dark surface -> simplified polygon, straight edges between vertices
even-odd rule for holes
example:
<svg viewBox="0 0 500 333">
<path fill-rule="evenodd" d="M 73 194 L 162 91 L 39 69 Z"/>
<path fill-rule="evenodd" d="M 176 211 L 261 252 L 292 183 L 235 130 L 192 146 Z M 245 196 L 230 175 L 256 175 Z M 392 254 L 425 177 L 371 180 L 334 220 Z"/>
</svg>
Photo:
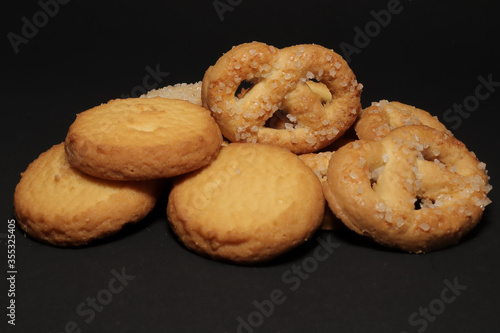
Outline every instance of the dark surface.
<svg viewBox="0 0 500 333">
<path fill-rule="evenodd" d="M 34 0 L 20 1 L 2 8 L 1 97 L 1 216 L 0 275 L 7 276 L 7 222 L 13 218 L 12 195 L 20 174 L 41 152 L 62 141 L 77 113 L 114 98 L 140 91 L 148 67 L 162 71 L 158 85 L 200 81 L 207 67 L 234 44 L 256 40 L 280 47 L 301 43 L 318 43 L 342 53 L 365 88 L 362 97 L 363 107 L 381 99 L 395 100 L 422 108 L 437 116 L 487 165 L 494 190 L 489 194 L 494 203 L 488 207 L 480 225 L 457 246 L 424 255 L 412 255 L 384 249 L 350 232 L 319 232 L 309 243 L 272 263 L 256 267 L 241 267 L 207 260 L 186 250 L 174 237 L 166 221 L 165 198 L 147 219 L 110 239 L 79 249 L 61 249 L 37 243 L 16 230 L 15 327 L 7 324 L 8 286 L 4 277 L 0 283 L 1 331 L 38 332 L 246 332 L 491 332 L 500 329 L 496 306 L 500 297 L 500 235 L 497 176 L 499 170 L 497 117 L 500 95 L 498 2 L 482 0 L 463 2 L 402 0 L 388 23 L 373 25 L 375 15 L 395 1 L 309 1 L 296 5 L 286 1 L 232 1 L 233 6 L 220 19 L 212 1 L 161 1 L 124 2 L 72 1 L 61 6 L 16 53 L 7 36 L 11 32 L 21 35 L 25 16 L 30 22 L 42 6 Z M 480 87 L 481 101 L 476 98 L 480 77 L 494 81 L 490 92 Z M 97 297 L 107 304 L 93 311 L 86 302 Z M 370 41 L 358 39 L 356 31 L 365 31 L 366 24 L 371 30 Z M 463 115 L 446 110 L 470 102 Z M 129 278 L 120 285 L 113 275 L 123 273 Z M 358 49 L 350 55 L 341 51 L 348 44 Z M 320 244 L 333 243 L 328 254 Z M 449 285 L 458 285 L 454 295 Z"/>
</svg>

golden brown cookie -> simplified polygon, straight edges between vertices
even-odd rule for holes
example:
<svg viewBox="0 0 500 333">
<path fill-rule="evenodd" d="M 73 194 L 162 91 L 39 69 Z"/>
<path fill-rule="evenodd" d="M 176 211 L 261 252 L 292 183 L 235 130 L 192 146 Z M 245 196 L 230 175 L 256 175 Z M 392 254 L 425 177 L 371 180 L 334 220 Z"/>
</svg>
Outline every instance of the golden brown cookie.
<svg viewBox="0 0 500 333">
<path fill-rule="evenodd" d="M 14 208 L 18 223 L 27 234 L 40 241 L 58 246 L 76 246 L 86 244 L 93 240 L 105 237 L 117 232 L 127 223 L 136 222 L 144 218 L 153 209 L 163 185 L 158 181 L 132 182 L 120 182 L 99 179 L 85 174 L 71 167 L 67 161 L 63 142 L 44 152 L 34 161 L 27 168 L 16 187 L 14 197 Z"/>
<path fill-rule="evenodd" d="M 180 177 L 174 184 L 168 199 L 167 215 L 173 230 L 186 247 L 204 256 L 236 263 L 255 263 L 267 261 L 305 242 L 319 226 L 323 215 L 325 202 L 320 182 L 314 173 L 294 154 L 286 150 L 269 145 L 250 143 L 232 143 L 222 148 L 218 156 L 209 166 Z"/>
<path fill-rule="evenodd" d="M 298 154 L 314 152 L 329 145 L 344 133 L 354 122 L 361 109 L 360 98 L 362 86 L 358 83 L 354 74 L 345 60 L 335 52 L 319 45 L 312 44 L 296 45 L 281 49 L 258 42 L 237 45 L 219 58 L 217 62 L 206 71 L 202 83 L 202 105 L 211 110 L 225 137 L 232 142 L 255 142 L 276 145 Z M 284 129 L 274 126 L 272 121 L 278 112 L 288 119 Z M 309 85 L 307 81 L 320 82 L 322 86 Z M 323 93 L 318 88 L 327 87 L 328 92 Z"/>
<path fill-rule="evenodd" d="M 370 237 L 380 244 L 410 252 L 426 252 L 448 246 L 456 243 L 479 222 L 486 206 L 492 201 L 486 196 L 491 188 L 485 168 L 485 164 L 481 162 L 466 148 L 464 144 L 445 132 L 422 125 L 408 125 L 394 129 L 381 140 L 359 140 L 343 146 L 331 157 L 325 185 L 325 196 L 332 211 L 342 220 L 345 225 L 359 234 Z"/>
<path fill-rule="evenodd" d="M 190 102 L 194 104 L 201 105 L 201 81 L 194 83 L 180 83 L 152 90 L 139 97 L 143 98 L 160 97 L 170 99 L 176 99 L 185 100 Z"/>
<path fill-rule="evenodd" d="M 440 122 L 436 116 L 432 116 L 429 112 L 417 108 L 413 106 L 394 101 L 390 102 L 386 100 L 382 100 L 373 104 L 362 111 L 355 124 L 355 130 L 357 135 L 360 139 L 379 140 L 385 136 L 391 131 L 396 128 L 408 125 L 425 125 L 443 131 L 447 131 L 445 125 Z"/>
<path fill-rule="evenodd" d="M 323 185 L 326 180 L 326 174 L 328 169 L 329 161 L 331 157 L 334 152 L 321 152 L 317 153 L 313 153 L 298 155 L 305 164 L 310 167 L 319 179 L 322 185 Z M 325 205 L 325 209 L 323 219 L 319 229 L 326 230 L 334 230 L 342 227 L 343 225 L 341 221 L 336 217 L 328 206 L 329 205 Z"/>
<path fill-rule="evenodd" d="M 334 153 L 332 150 L 327 152 L 311 153 L 306 154 L 298 155 L 305 164 L 313 170 L 322 183 L 326 180 L 326 175 L 329 163 L 330 158 Z"/>
<path fill-rule="evenodd" d="M 197 169 L 209 163 L 217 153 L 223 140 L 220 131 L 209 111 L 202 107 L 186 101 L 154 97 L 144 98 L 116 99 L 79 114 L 69 130 L 65 141 L 68 158 L 71 165 L 88 174 L 105 179 L 120 180 L 142 180 L 171 177 Z"/>
</svg>

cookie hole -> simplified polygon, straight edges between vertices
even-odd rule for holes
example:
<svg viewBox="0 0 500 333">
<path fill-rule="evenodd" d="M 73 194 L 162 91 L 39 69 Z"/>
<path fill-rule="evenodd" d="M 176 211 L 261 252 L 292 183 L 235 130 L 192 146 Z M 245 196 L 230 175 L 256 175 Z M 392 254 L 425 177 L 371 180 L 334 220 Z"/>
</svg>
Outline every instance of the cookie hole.
<svg viewBox="0 0 500 333">
<path fill-rule="evenodd" d="M 452 172 L 457 172 L 457 166 L 451 164 L 438 148 L 434 147 L 430 147 L 426 145 L 423 150 L 419 151 L 418 157 L 428 162 L 431 162 L 437 165 L 442 170 L 448 170 Z"/>
<path fill-rule="evenodd" d="M 290 129 L 294 128 L 296 124 L 296 120 L 294 117 L 283 110 L 278 110 L 274 112 L 272 117 L 267 120 L 264 126 L 268 128 L 279 129 Z"/>
<path fill-rule="evenodd" d="M 253 87 L 256 84 L 250 81 L 245 80 L 241 82 L 237 89 L 235 93 L 235 97 L 238 99 L 240 99 L 244 97 Z"/>
<path fill-rule="evenodd" d="M 370 184 L 372 188 L 372 189 L 376 191 L 378 178 L 379 178 L 380 174 L 384 171 L 385 165 L 383 165 L 377 168 L 376 168 L 370 172 Z"/>
<path fill-rule="evenodd" d="M 420 210 L 422 207 L 422 201 L 420 197 L 416 197 L 416 199 L 414 203 L 414 209 L 416 210 Z"/>
<path fill-rule="evenodd" d="M 307 81 L 306 82 L 306 83 L 312 91 L 315 94 L 319 97 L 320 101 L 323 106 L 332 101 L 333 98 L 331 93 L 326 85 L 315 79 L 311 79 Z"/>
<path fill-rule="evenodd" d="M 414 204 L 414 208 L 415 210 L 419 210 L 425 207 L 428 208 L 434 208 L 435 206 L 435 200 L 427 198 L 423 198 L 419 196 L 417 196 L 415 201 Z"/>
<path fill-rule="evenodd" d="M 442 156 L 441 151 L 437 148 L 433 148 L 427 145 L 422 145 L 423 149 L 419 150 L 421 154 L 419 157 L 427 161 L 434 162 L 440 161 L 439 162 L 445 164 L 442 160 Z"/>
</svg>

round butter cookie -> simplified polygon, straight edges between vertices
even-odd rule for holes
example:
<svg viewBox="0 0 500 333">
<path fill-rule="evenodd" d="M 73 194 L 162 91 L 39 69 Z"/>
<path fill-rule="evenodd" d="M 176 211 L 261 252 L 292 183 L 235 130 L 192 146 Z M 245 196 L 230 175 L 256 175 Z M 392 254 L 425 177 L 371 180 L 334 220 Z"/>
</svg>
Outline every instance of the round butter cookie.
<svg viewBox="0 0 500 333">
<path fill-rule="evenodd" d="M 76 119 L 70 127 L 65 142 L 68 160 L 71 165 L 88 174 L 105 179 L 118 180 L 144 180 L 176 176 L 199 168 L 207 164 L 215 157 L 222 143 L 222 136 L 218 127 L 208 110 L 187 101 L 157 97 L 145 98 L 116 99 L 78 114 Z"/>
<path fill-rule="evenodd" d="M 19 225 L 28 235 L 40 241 L 58 246 L 77 246 L 86 244 L 93 240 L 105 237 L 119 231 L 125 224 L 141 220 L 150 212 L 156 203 L 162 187 L 161 181 L 123 182 L 104 180 L 87 175 L 71 167 L 67 161 L 63 143 L 54 146 L 42 154 L 28 166 L 16 187 L 14 195 L 14 210 Z"/>
<path fill-rule="evenodd" d="M 214 259 L 246 264 L 268 261 L 308 240 L 321 223 L 325 204 L 322 188 L 318 177 L 294 154 L 284 149 L 269 145 L 253 143 L 231 143 L 221 148 L 218 156 L 210 165 L 179 178 L 174 184 L 169 196 L 167 210 L 168 218 L 175 233 L 188 248 L 197 253 Z"/>
</svg>

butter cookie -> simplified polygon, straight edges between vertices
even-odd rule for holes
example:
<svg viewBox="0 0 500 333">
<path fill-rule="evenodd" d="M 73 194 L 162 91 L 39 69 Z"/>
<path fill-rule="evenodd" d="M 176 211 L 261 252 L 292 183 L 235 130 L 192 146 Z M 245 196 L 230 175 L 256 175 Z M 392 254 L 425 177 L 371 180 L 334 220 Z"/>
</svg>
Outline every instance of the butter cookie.
<svg viewBox="0 0 500 333">
<path fill-rule="evenodd" d="M 319 179 L 296 155 L 284 149 L 269 145 L 253 143 L 232 143 L 222 147 L 216 159 L 209 165 L 186 175 L 180 176 L 175 182 L 168 198 L 167 215 L 173 230 L 186 247 L 197 253 L 215 259 L 244 264 L 263 262 L 274 258 L 307 241 L 319 226 L 323 216 L 325 201 Z"/>
<path fill-rule="evenodd" d="M 27 167 L 15 189 L 14 198 L 14 209 L 18 224 L 28 235 L 42 242 L 58 246 L 75 246 L 84 245 L 96 239 L 105 237 L 117 232 L 126 224 L 139 221 L 145 217 L 154 207 L 160 194 L 163 184 L 159 181 L 129 182 L 104 180 L 87 175 L 70 166 L 66 159 L 63 143 L 54 146 L 42 154 Z"/>
<path fill-rule="evenodd" d="M 157 97 L 151 98 L 135 98 L 114 100 L 78 114 L 76 119 L 69 129 L 65 142 L 68 159 L 71 165 L 88 174 L 105 179 L 120 180 L 142 180 L 171 177 L 197 169 L 207 164 L 214 158 L 221 146 L 222 138 L 219 128 L 208 110 L 187 101 Z"/>
</svg>

